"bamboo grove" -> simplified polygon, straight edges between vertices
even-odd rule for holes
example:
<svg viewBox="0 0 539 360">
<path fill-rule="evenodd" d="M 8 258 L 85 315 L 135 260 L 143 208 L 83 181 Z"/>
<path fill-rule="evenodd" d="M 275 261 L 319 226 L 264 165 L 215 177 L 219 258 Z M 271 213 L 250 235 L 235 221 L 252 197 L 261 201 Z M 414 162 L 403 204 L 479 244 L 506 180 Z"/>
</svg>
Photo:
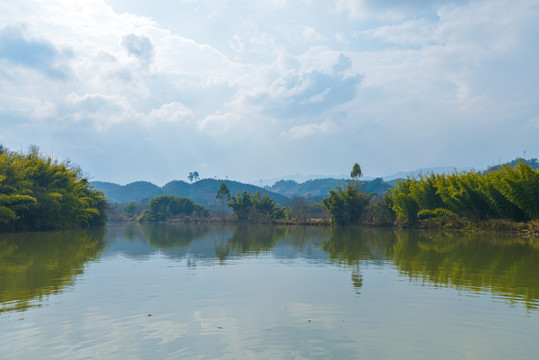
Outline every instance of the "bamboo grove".
<svg viewBox="0 0 539 360">
<path fill-rule="evenodd" d="M 68 162 L 62 163 L 40 154 L 37 147 L 31 147 L 26 154 L 11 151 L 0 145 L 0 231 L 13 230 L 38 230 L 81 227 L 104 224 L 106 220 L 106 199 L 102 192 L 93 190 L 79 168 L 72 165 Z"/>
<path fill-rule="evenodd" d="M 400 222 L 411 225 L 426 221 L 432 221 L 450 224 L 460 221 L 476 222 L 494 219 L 504 219 L 516 222 L 521 222 L 539 219 L 539 170 L 534 170 L 527 164 L 521 161 L 515 167 L 507 166 L 500 167 L 496 170 L 483 173 L 473 171 L 448 174 L 431 174 L 401 181 L 387 194 L 388 202 L 397 215 Z"/>
</svg>

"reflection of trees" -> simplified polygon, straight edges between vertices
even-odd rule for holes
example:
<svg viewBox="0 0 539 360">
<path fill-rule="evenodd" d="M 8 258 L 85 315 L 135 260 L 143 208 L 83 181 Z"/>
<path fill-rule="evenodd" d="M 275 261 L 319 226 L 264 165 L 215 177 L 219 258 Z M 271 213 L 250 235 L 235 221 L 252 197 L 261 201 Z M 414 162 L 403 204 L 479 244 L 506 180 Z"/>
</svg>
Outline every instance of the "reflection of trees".
<svg viewBox="0 0 539 360">
<path fill-rule="evenodd" d="M 321 242 L 321 248 L 328 253 L 331 260 L 350 265 L 355 265 L 361 260 L 380 260 L 384 258 L 387 248 L 392 245 L 395 240 L 395 232 L 391 229 L 379 229 L 355 227 L 343 227 L 341 228 L 332 228 L 330 236 Z"/>
<path fill-rule="evenodd" d="M 376 229 L 356 227 L 342 228 L 332 228 L 330 236 L 322 241 L 320 245 L 322 249 L 328 253 L 330 260 L 338 264 L 342 264 L 352 268 L 352 283 L 358 294 L 363 284 L 363 277 L 360 270 L 360 261 L 365 260 L 381 260 L 386 251 L 388 244 L 392 242 L 394 238 L 394 231 L 383 229 Z"/>
<path fill-rule="evenodd" d="M 285 241 L 291 245 L 296 249 L 304 249 L 309 246 L 314 242 L 320 242 L 321 236 L 328 229 L 311 227 L 283 227 L 258 224 L 242 224 L 234 228 L 233 235 L 222 236 L 218 239 L 214 239 L 215 252 L 216 256 L 221 262 L 227 259 L 231 253 L 237 255 L 248 253 L 253 253 L 257 254 L 261 252 L 270 251 L 279 242 Z"/>
<path fill-rule="evenodd" d="M 209 232 L 210 226 L 206 224 L 180 224 L 176 225 L 168 224 L 150 223 L 145 226 L 144 229 L 149 242 L 154 247 L 163 249 L 170 248 L 185 247 L 195 240 L 202 238 Z"/>
<path fill-rule="evenodd" d="M 446 285 L 453 286 L 458 289 L 478 291 L 487 289 L 512 301 L 518 300 L 523 301 L 528 309 L 537 309 L 539 297 L 539 251 L 528 244 L 524 239 L 490 234 L 441 233 L 428 235 L 421 232 L 398 232 L 398 240 L 390 250 L 397 267 L 411 278 L 420 278 L 436 285 Z"/>
<path fill-rule="evenodd" d="M 263 225 L 240 225 L 236 230 L 232 236 L 227 242 L 228 249 L 233 250 L 235 254 L 240 254 L 250 252 L 257 254 L 262 251 L 270 251 L 278 241 L 286 237 L 289 232 L 289 228 Z"/>
<path fill-rule="evenodd" d="M 330 233 L 330 227 L 298 226 L 297 227 L 291 228 L 288 237 L 291 245 L 296 249 L 304 249 L 311 246 L 311 244 L 318 244 L 322 242 L 322 240 L 328 237 Z"/>
<path fill-rule="evenodd" d="M 104 248 L 103 238 L 105 233 L 104 228 L 86 230 L 23 234 L 5 234 L 0 237 L 0 312 L 9 311 L 24 311 L 35 306 L 40 306 L 46 296 L 59 293 L 66 287 L 72 285 L 76 276 L 82 274 L 85 263 L 98 258 Z"/>
<path fill-rule="evenodd" d="M 356 291 L 364 284 L 359 265 L 361 261 L 372 261 L 378 259 L 392 259 L 397 268 L 411 279 L 419 279 L 440 286 L 449 286 L 468 291 L 488 291 L 514 301 L 523 301 L 529 309 L 535 309 L 539 304 L 539 249 L 533 243 L 521 238 L 495 234 L 484 234 L 457 232 L 446 233 L 419 231 L 396 231 L 389 229 L 355 228 L 331 228 L 331 235 L 320 243 L 321 248 L 328 253 L 331 260 L 352 268 L 352 281 Z"/>
</svg>

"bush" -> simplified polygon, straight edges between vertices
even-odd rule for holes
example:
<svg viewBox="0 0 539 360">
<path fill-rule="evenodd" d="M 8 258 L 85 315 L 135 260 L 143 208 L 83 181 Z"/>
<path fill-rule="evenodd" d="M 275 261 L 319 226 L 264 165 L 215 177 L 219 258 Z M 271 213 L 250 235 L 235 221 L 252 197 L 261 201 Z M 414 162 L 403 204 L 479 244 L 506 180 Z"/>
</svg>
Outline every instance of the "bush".
<svg viewBox="0 0 539 360">
<path fill-rule="evenodd" d="M 178 197 L 171 195 L 163 195 L 155 197 L 151 200 L 149 205 L 142 217 L 143 220 L 150 221 L 163 221 L 175 217 L 183 217 L 193 215 L 204 217 L 209 216 L 209 210 L 206 208 L 194 202 L 190 199 L 186 197 Z"/>
<path fill-rule="evenodd" d="M 350 225 L 357 224 L 362 220 L 362 216 L 373 195 L 375 194 L 366 194 L 359 191 L 359 187 L 357 183 L 354 183 L 347 186 L 345 190 L 338 186 L 335 190 L 330 190 L 330 196 L 322 200 L 322 206 L 330 213 L 331 221 L 337 225 Z"/>
<path fill-rule="evenodd" d="M 23 230 L 38 230 L 88 226 L 104 224 L 107 218 L 105 211 L 106 205 L 106 199 L 102 192 L 93 190 L 79 168 L 67 162 L 61 163 L 39 153 L 38 147 L 31 147 L 28 153 L 24 154 L 10 151 L 0 145 L 0 230 L 12 229 Z"/>
</svg>

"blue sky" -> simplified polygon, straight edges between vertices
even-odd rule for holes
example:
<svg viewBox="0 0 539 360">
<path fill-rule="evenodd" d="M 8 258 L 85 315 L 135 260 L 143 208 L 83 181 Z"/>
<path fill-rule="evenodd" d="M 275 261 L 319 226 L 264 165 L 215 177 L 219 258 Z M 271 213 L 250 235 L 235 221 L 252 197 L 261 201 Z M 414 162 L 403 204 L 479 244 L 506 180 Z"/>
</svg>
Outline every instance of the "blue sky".
<svg viewBox="0 0 539 360">
<path fill-rule="evenodd" d="M 101 0 L 49 1 L 0 1 L 0 143 L 16 151 L 34 144 L 61 160 L 67 158 L 79 165 L 92 179 L 122 183 L 145 179 L 161 185 L 173 179 L 186 179 L 189 172 L 197 170 L 201 176 L 251 181 L 297 173 L 333 175 L 347 173 L 357 161 L 367 176 L 383 176 L 402 170 L 441 166 L 481 168 L 522 155 L 539 157 L 539 0 L 400 1 L 394 0 L 263 0 L 241 1 L 171 0 L 155 1 Z"/>
</svg>

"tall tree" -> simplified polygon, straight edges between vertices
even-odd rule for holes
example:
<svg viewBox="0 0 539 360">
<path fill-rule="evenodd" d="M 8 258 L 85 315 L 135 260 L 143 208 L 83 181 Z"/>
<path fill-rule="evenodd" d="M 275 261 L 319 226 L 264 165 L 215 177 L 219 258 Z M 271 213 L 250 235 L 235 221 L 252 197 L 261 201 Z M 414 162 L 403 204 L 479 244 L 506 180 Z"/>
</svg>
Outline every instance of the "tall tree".
<svg viewBox="0 0 539 360">
<path fill-rule="evenodd" d="M 224 208 L 226 204 L 230 198 L 231 195 L 228 186 L 223 181 L 220 185 L 219 189 L 217 190 L 216 197 L 221 203 L 222 210 L 221 208 L 221 211 L 223 217 L 224 215 Z"/>
<path fill-rule="evenodd" d="M 350 174 L 350 175 L 354 182 L 356 186 L 359 186 L 359 179 L 362 175 L 362 171 L 360 165 L 357 163 L 355 163 Z"/>
</svg>

